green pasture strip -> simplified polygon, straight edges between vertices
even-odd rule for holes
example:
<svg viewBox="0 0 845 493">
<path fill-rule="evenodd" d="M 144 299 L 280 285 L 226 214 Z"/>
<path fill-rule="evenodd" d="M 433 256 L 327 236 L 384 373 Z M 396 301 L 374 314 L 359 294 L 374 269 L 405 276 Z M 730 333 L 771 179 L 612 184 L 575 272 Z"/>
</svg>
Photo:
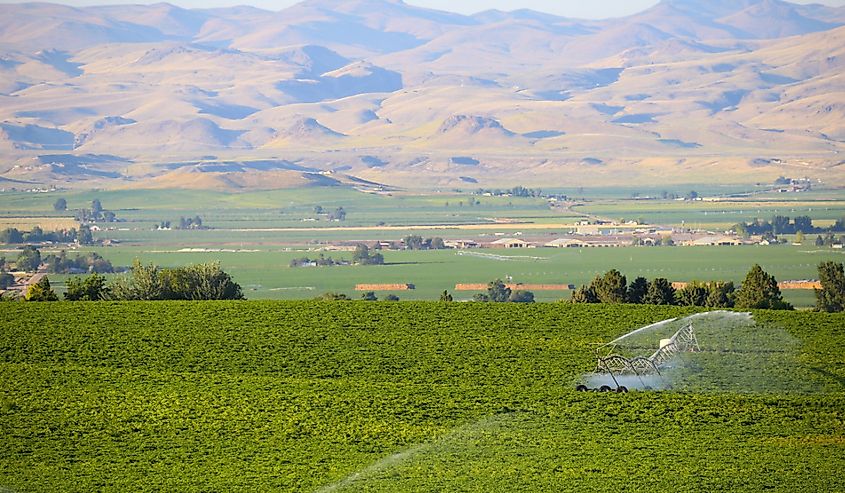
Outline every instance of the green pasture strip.
<svg viewBox="0 0 845 493">
<path fill-rule="evenodd" d="M 841 470 L 845 462 L 845 372 L 842 315 L 799 313 L 757 313 L 762 328 L 785 329 L 800 341 L 800 359 L 819 370 L 814 376 L 828 393 L 682 393 L 582 394 L 571 388 L 580 374 L 593 368 L 593 347 L 643 325 L 690 312 L 668 307 L 614 307 L 549 304 L 531 306 L 447 303 L 194 302 L 82 303 L 3 304 L 0 318 L 0 487 L 14 491 L 437 491 L 617 491 L 628 488 L 667 491 L 796 491 L 837 491 L 845 488 Z"/>
<path fill-rule="evenodd" d="M 526 284 L 586 284 L 596 276 L 614 268 L 626 275 L 630 281 L 639 276 L 649 279 L 663 277 L 673 281 L 708 281 L 719 280 L 741 282 L 752 265 L 757 263 L 779 280 L 814 279 L 818 277 L 817 265 L 824 261 L 845 262 L 845 251 L 811 246 L 661 247 L 559 249 L 550 248 L 507 250 L 502 249 L 422 251 L 383 251 L 386 266 L 343 266 L 304 268 L 289 268 L 290 260 L 303 257 L 316 258 L 321 253 L 334 259 L 352 260 L 352 252 L 320 252 L 288 249 L 276 246 L 244 246 L 245 251 L 223 252 L 179 252 L 184 246 L 175 244 L 167 246 L 87 248 L 79 252 L 96 251 L 117 266 L 129 266 L 135 259 L 165 267 L 173 267 L 202 262 L 220 261 L 223 268 L 242 286 L 247 297 L 253 299 L 308 299 L 330 291 L 359 297 L 353 290 L 356 284 L 415 284 L 416 290 L 392 292 L 404 300 L 437 300 L 444 289 L 452 292 L 456 299 L 470 299 L 474 292 L 454 292 L 455 285 L 461 283 L 486 283 L 498 278 Z M 787 300 L 800 307 L 815 306 L 815 297 L 813 291 L 784 291 Z M 538 301 L 552 301 L 571 296 L 567 291 L 534 291 Z M 49 279 L 61 282 L 63 277 L 51 275 Z M 392 293 L 379 291 L 380 298 Z M 15 254 L 6 254 L 6 258 L 14 258 Z M 238 245 L 227 247 L 238 250 Z"/>
<path fill-rule="evenodd" d="M 688 184 L 672 184 L 664 186 L 635 186 L 583 187 L 552 187 L 542 190 L 546 193 L 562 194 L 575 198 L 598 199 L 625 199 L 649 197 L 661 198 L 664 192 L 682 197 L 695 190 L 701 197 L 723 197 L 736 195 L 753 194 L 773 188 L 770 184 L 761 186 L 754 185 L 734 184 L 690 183 Z"/>
<path fill-rule="evenodd" d="M 685 226 L 691 228 L 699 228 L 718 227 L 726 229 L 740 222 L 749 222 L 759 219 L 770 221 L 776 215 L 786 216 L 792 218 L 799 216 L 808 216 L 817 221 L 832 221 L 845 217 L 845 202 L 841 201 L 800 202 L 796 203 L 760 201 L 734 202 L 715 202 L 695 201 L 689 202 L 667 201 L 637 201 L 628 200 L 622 201 L 589 203 L 575 208 L 577 212 L 605 217 L 617 220 L 640 220 L 646 223 Z"/>
</svg>

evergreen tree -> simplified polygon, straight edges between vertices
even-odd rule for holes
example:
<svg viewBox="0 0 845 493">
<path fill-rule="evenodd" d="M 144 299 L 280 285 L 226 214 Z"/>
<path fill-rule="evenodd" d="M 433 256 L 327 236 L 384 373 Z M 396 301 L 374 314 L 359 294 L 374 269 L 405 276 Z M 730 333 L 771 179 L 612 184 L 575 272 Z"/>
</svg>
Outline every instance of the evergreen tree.
<svg viewBox="0 0 845 493">
<path fill-rule="evenodd" d="M 446 290 L 444 290 L 442 294 L 440 296 L 440 301 L 443 302 L 452 302 L 453 300 L 453 296 Z"/>
<path fill-rule="evenodd" d="M 571 300 L 574 303 L 586 303 L 590 304 L 601 303 L 594 289 L 590 286 L 583 285 L 572 293 Z"/>
<path fill-rule="evenodd" d="M 603 276 L 597 276 L 592 283 L 592 287 L 601 303 L 618 304 L 627 302 L 627 280 L 625 276 L 621 274 L 618 270 L 612 269 Z"/>
<path fill-rule="evenodd" d="M 709 293 L 707 286 L 697 282 L 692 282 L 676 293 L 677 303 L 682 306 L 706 306 Z"/>
<path fill-rule="evenodd" d="M 845 311 L 845 267 L 842 263 L 830 262 L 823 262 L 818 267 L 820 281 L 822 285 L 822 289 L 817 289 L 815 292 L 817 300 L 817 310 L 825 312 L 840 312 Z"/>
<path fill-rule="evenodd" d="M 657 278 L 651 282 L 643 302 L 644 304 L 657 305 L 675 305 L 675 289 L 667 279 L 663 278 Z"/>
<path fill-rule="evenodd" d="M 713 282 L 708 284 L 708 294 L 705 306 L 712 308 L 730 308 L 734 306 L 734 301 L 735 287 L 733 282 Z"/>
<path fill-rule="evenodd" d="M 63 211 L 67 210 L 67 203 L 66 199 L 62 198 L 59 198 L 54 202 L 53 207 L 55 211 Z"/>
<path fill-rule="evenodd" d="M 776 279 L 764 271 L 761 266 L 756 263 L 748 273 L 736 296 L 736 307 L 747 309 L 765 309 L 788 310 L 793 307 L 784 301 Z"/>
<path fill-rule="evenodd" d="M 369 291 L 364 293 L 363 293 L 361 298 L 365 301 L 378 301 L 378 299 L 374 291 Z"/>
<path fill-rule="evenodd" d="M 648 280 L 642 277 L 638 277 L 628 286 L 627 299 L 628 303 L 637 304 L 642 304 L 649 287 Z"/>
</svg>

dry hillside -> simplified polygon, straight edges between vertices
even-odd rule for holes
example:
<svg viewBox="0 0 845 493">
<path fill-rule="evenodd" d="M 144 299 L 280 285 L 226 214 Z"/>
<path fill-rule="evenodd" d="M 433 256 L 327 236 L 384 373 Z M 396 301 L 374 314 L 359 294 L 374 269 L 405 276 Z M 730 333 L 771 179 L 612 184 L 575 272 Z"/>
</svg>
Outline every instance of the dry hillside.
<svg viewBox="0 0 845 493">
<path fill-rule="evenodd" d="M 414 7 L 397 0 L 308 0 L 277 13 L 247 7 L 187 10 L 167 4 L 78 8 L 42 3 L 0 5 L 0 173 L 3 183 L 63 184 L 67 186 L 256 188 L 333 185 L 332 171 L 386 185 L 422 187 L 534 185 L 551 186 L 661 182 L 762 182 L 784 175 L 845 185 L 845 8 L 793 4 L 778 0 L 665 0 L 642 14 L 599 22 L 569 19 L 531 11 L 486 11 L 470 17 Z"/>
</svg>

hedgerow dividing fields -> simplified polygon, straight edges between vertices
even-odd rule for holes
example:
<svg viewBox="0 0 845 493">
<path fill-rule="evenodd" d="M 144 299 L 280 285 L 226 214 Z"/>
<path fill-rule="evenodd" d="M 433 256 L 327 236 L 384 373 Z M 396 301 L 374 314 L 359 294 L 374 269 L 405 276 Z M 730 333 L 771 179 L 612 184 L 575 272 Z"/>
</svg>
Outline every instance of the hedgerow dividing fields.
<svg viewBox="0 0 845 493">
<path fill-rule="evenodd" d="M 592 369 L 592 347 L 639 326 L 686 312 L 677 308 L 443 303 L 210 302 L 196 303 L 7 303 L 0 306 L 0 487 L 18 491 L 166 490 L 193 491 L 611 491 L 649 489 L 657 491 L 845 491 L 845 317 L 808 313 L 756 314 L 762 328 L 785 329 L 800 341 L 800 360 L 811 369 L 825 393 L 677 392 L 614 394 L 576 393 L 572 386 L 581 373 Z"/>
</svg>

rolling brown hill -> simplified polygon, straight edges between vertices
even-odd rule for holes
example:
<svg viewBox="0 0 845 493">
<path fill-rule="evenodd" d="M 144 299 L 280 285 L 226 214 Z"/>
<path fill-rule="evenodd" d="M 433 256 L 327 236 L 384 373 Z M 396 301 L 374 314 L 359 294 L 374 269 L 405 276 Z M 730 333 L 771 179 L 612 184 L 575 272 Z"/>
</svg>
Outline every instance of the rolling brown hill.
<svg viewBox="0 0 845 493">
<path fill-rule="evenodd" d="M 238 189 L 336 184 L 319 171 L 343 169 L 345 174 L 389 185 L 420 187 L 536 185 L 545 187 L 600 184 L 723 182 L 762 182 L 782 175 L 807 177 L 844 185 L 845 119 L 845 9 L 768 0 L 667 0 L 634 16 L 600 21 L 569 19 L 532 11 L 489 11 L 467 16 L 414 7 L 399 0 L 309 0 L 276 13 L 248 7 L 188 10 L 166 4 L 77 8 L 44 4 L 0 4 L 0 177 L 16 181 L 73 186 L 184 186 Z M 231 162 L 307 162 L 305 170 L 221 165 Z M 172 167 L 183 162 L 205 163 L 197 169 Z"/>
</svg>

